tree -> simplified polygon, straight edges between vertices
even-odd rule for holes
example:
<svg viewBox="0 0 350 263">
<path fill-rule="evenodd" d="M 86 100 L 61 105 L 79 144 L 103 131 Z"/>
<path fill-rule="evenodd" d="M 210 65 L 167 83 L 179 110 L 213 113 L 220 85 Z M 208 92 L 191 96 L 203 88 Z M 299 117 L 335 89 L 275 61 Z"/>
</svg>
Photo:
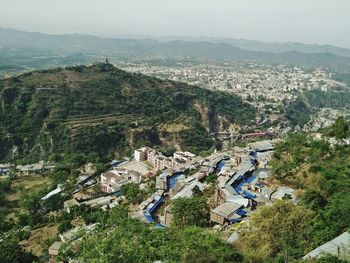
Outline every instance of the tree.
<svg viewBox="0 0 350 263">
<path fill-rule="evenodd" d="M 130 183 L 123 185 L 121 188 L 121 190 L 123 194 L 126 198 L 128 200 L 132 203 L 134 204 L 139 203 L 143 200 L 143 194 L 139 187 L 139 185 L 135 183 Z"/>
<path fill-rule="evenodd" d="M 30 263 L 38 259 L 35 256 L 30 253 L 23 251 L 23 250 L 18 244 L 19 240 L 13 237 L 3 239 L 0 243 L 0 258 L 2 263 Z"/>
<path fill-rule="evenodd" d="M 19 204 L 21 208 L 27 210 L 29 213 L 33 213 L 37 211 L 40 207 L 40 200 L 43 194 L 46 190 L 47 189 L 42 189 L 38 191 L 31 191 L 25 190 L 22 194 Z"/>
<path fill-rule="evenodd" d="M 137 262 L 153 262 L 160 260 L 163 262 L 216 262 L 220 263 L 229 262 L 235 263 L 241 262 L 244 260 L 231 245 L 225 243 L 217 236 L 209 233 L 198 227 L 186 227 L 182 229 L 159 229 L 148 226 L 136 220 L 131 219 L 129 220 L 122 220 L 111 228 L 87 236 L 81 240 L 79 251 L 75 255 L 75 259 L 80 262 L 116 262 L 120 263 Z M 69 251 L 65 252 L 69 255 Z"/>
<path fill-rule="evenodd" d="M 113 208 L 109 211 L 109 216 L 107 221 L 108 225 L 113 226 L 114 226 L 127 219 L 128 217 L 128 207 L 126 206 L 120 205 Z"/>
<path fill-rule="evenodd" d="M 335 122 L 332 126 L 331 131 L 331 135 L 335 136 L 336 138 L 336 139 L 340 140 L 345 138 L 348 136 L 349 130 L 349 125 L 344 118 L 344 117 L 340 116 L 342 117 L 338 117 Z"/>
<path fill-rule="evenodd" d="M 332 239 L 341 234 L 349 228 L 350 224 L 350 216 L 349 218 L 350 210 L 350 205 L 349 207 L 350 199 L 350 192 L 340 192 L 333 195 L 329 202 L 319 213 L 313 222 L 311 232 L 315 246 L 327 242 Z"/>
<path fill-rule="evenodd" d="M 62 220 L 58 226 L 58 230 L 60 234 L 61 233 L 65 232 L 73 227 L 72 226 L 72 225 L 70 220 L 63 220 L 63 222 Z"/>
<path fill-rule="evenodd" d="M 62 208 L 63 204 L 63 198 L 61 194 L 57 194 L 55 195 L 54 195 L 45 200 L 44 203 L 45 208 L 46 208 L 51 211 L 57 210 L 61 208 Z"/>
<path fill-rule="evenodd" d="M 5 193 L 9 191 L 11 188 L 11 181 L 8 179 L 2 179 L 4 180 L 0 180 L 0 205 L 3 206 L 6 202 Z"/>
<path fill-rule="evenodd" d="M 342 260 L 335 256 L 329 254 L 325 254 L 327 255 L 324 255 L 317 260 L 317 263 L 346 263 L 349 261 Z"/>
<path fill-rule="evenodd" d="M 71 170 L 69 167 L 65 166 L 57 166 L 59 167 L 55 167 L 53 171 L 49 175 L 51 179 L 52 179 L 54 184 L 59 184 L 65 182 L 69 176 L 71 172 Z"/>
<path fill-rule="evenodd" d="M 188 225 L 204 226 L 208 225 L 209 221 L 209 208 L 204 197 L 199 196 L 195 196 L 191 198 L 178 198 L 173 201 L 172 211 L 174 216 L 174 226 L 178 228 L 182 228 Z"/>
<path fill-rule="evenodd" d="M 64 183 L 64 192 L 68 194 L 69 194 L 73 193 L 74 189 L 75 191 L 76 185 L 77 180 L 75 176 L 71 175 L 70 175 Z"/>
<path fill-rule="evenodd" d="M 279 200 L 271 206 L 264 206 L 257 210 L 257 212 L 252 215 L 248 225 L 242 230 L 238 242 L 238 246 L 245 256 L 255 262 L 266 262 L 267 259 L 278 256 L 288 260 L 288 258 L 298 258 L 304 254 L 309 240 L 309 231 L 311 227 L 310 223 L 314 215 L 312 211 L 304 208 L 301 206 L 295 205 L 291 202 L 287 200 Z"/>
<path fill-rule="evenodd" d="M 301 199 L 301 203 L 306 207 L 315 211 L 317 211 L 323 208 L 327 203 L 327 201 L 323 195 L 319 192 L 315 190 L 307 190 L 303 195 Z"/>
</svg>

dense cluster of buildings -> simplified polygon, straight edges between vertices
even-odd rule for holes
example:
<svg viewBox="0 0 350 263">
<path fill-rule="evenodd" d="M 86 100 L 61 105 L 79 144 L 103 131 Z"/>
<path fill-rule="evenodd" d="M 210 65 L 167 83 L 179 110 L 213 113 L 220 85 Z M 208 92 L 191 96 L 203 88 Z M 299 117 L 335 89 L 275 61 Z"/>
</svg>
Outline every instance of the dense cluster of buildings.
<svg viewBox="0 0 350 263">
<path fill-rule="evenodd" d="M 312 72 L 308 72 L 300 68 L 283 65 L 273 65 L 254 63 L 253 62 L 241 63 L 238 68 L 236 63 L 227 61 L 225 64 L 203 64 L 179 63 L 171 67 L 167 66 L 161 66 L 144 63 L 126 63 L 121 65 L 125 70 L 133 72 L 139 72 L 161 78 L 184 82 L 210 89 L 218 89 L 239 94 L 246 98 L 248 97 L 257 98 L 261 96 L 267 99 L 278 102 L 284 100 L 291 100 L 296 98 L 295 91 L 315 89 L 328 90 L 338 86 L 344 86 L 345 84 L 338 82 L 333 79 L 331 74 L 319 69 Z"/>
<path fill-rule="evenodd" d="M 276 140 L 267 140 L 248 144 L 245 148 L 236 147 L 224 152 L 215 152 L 207 157 L 200 157 L 188 152 L 175 152 L 172 157 L 166 157 L 152 148 L 144 147 L 134 151 L 134 160 L 129 160 L 112 166 L 110 170 L 100 175 L 100 184 L 102 192 L 98 196 L 81 199 L 77 197 L 82 191 L 73 194 L 72 198 L 64 202 L 64 209 L 70 214 L 75 207 L 83 206 L 92 209 L 110 209 L 124 202 L 125 198 L 120 191 L 122 186 L 129 183 L 139 184 L 142 190 L 145 186 L 146 182 L 149 178 L 134 170 L 139 167 L 138 163 L 146 163 L 151 166 L 156 180 L 154 192 L 146 197 L 139 205 L 130 207 L 129 217 L 153 224 L 157 227 L 167 227 L 172 225 L 174 219 L 173 210 L 173 201 L 179 198 L 190 198 L 199 193 L 206 191 L 209 185 L 206 178 L 215 175 L 214 194 L 207 200 L 210 205 L 210 221 L 221 226 L 230 225 L 246 219 L 258 204 L 266 204 L 272 198 L 283 198 L 285 194 L 293 196 L 290 188 L 270 189 L 268 185 L 264 183 L 264 179 L 268 177 L 265 169 L 270 158 Z M 60 234 L 61 242 L 55 242 L 49 249 L 50 258 L 55 258 L 63 243 L 79 239 L 79 234 L 82 230 L 92 232 L 96 225 L 82 225 Z M 90 179 L 84 177 L 78 182 L 85 182 Z M 160 174 L 155 172 L 162 170 Z"/>
<path fill-rule="evenodd" d="M 210 218 L 212 222 L 220 224 L 229 224 L 241 221 L 247 214 L 258 205 L 267 203 L 274 192 L 276 198 L 282 198 L 290 189 L 271 190 L 263 181 L 266 177 L 266 172 L 257 172 L 259 167 L 264 169 L 271 157 L 271 153 L 277 140 L 267 140 L 248 144 L 247 148 L 242 148 L 236 147 L 228 152 L 217 152 L 205 158 L 201 157 L 199 158 L 190 153 L 184 152 L 177 152 L 171 157 L 166 157 L 154 150 L 146 147 L 135 150 L 135 159 L 140 162 L 146 161 L 152 164 L 156 170 L 164 170 L 160 175 L 156 176 L 156 192 L 146 200 L 139 205 L 139 212 L 145 216 L 148 222 L 159 222 L 167 226 L 171 225 L 173 216 L 171 202 L 164 208 L 161 214 L 157 214 L 157 209 L 166 198 L 172 201 L 176 199 L 185 197 L 189 198 L 193 196 L 196 191 L 203 192 L 208 186 L 205 180 L 209 175 L 216 174 L 215 193 L 213 199 L 216 205 L 212 210 Z M 167 165 L 160 165 L 159 162 L 166 160 Z M 191 166 L 183 165 L 191 161 Z"/>
<path fill-rule="evenodd" d="M 41 173 L 50 171 L 55 168 L 55 166 L 47 164 L 43 161 L 39 161 L 38 163 L 27 164 L 23 165 L 15 165 L 10 163 L 0 164 L 0 175 L 5 173 L 5 175 L 11 172 L 11 171 L 15 171 L 18 174 L 23 175 L 27 175 L 37 173 Z"/>
</svg>

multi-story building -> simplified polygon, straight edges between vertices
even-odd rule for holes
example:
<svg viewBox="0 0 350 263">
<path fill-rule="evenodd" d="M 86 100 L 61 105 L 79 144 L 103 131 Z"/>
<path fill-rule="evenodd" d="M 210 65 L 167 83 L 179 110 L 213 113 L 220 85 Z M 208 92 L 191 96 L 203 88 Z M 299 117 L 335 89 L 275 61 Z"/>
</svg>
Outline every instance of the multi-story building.
<svg viewBox="0 0 350 263">
<path fill-rule="evenodd" d="M 103 192 L 109 193 L 113 193 L 118 191 L 121 189 L 122 185 L 129 183 L 140 183 L 141 181 L 141 175 L 133 171 L 131 171 L 124 169 L 120 169 L 118 170 L 112 170 L 101 174 L 101 188 Z"/>
<path fill-rule="evenodd" d="M 134 156 L 136 161 L 147 161 L 153 165 L 157 171 L 162 170 L 169 168 L 173 168 L 179 165 L 187 162 L 191 160 L 195 155 L 189 152 L 175 152 L 173 156 L 174 157 L 167 157 L 165 156 L 161 153 L 151 148 L 147 147 L 143 147 L 134 151 Z"/>
<path fill-rule="evenodd" d="M 150 149 L 151 148 L 145 147 L 138 149 L 134 151 L 134 156 L 136 161 L 143 161 L 148 159 L 148 153 Z"/>
</svg>

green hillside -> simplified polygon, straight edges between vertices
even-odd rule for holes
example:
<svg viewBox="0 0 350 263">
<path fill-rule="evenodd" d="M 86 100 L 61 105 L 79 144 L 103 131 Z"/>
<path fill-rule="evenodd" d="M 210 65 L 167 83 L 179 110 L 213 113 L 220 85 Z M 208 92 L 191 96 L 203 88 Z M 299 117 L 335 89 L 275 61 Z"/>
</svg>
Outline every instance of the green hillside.
<svg viewBox="0 0 350 263">
<path fill-rule="evenodd" d="M 13 78 L 0 80 L 0 98 L 1 102 L 0 115 L 0 160 L 20 159 L 35 160 L 46 157 L 50 154 L 71 153 L 97 153 L 101 156 L 126 155 L 132 148 L 144 145 L 169 145 L 197 152 L 208 150 L 216 144 L 207 133 L 228 127 L 231 123 L 249 124 L 255 115 L 254 109 L 245 103 L 237 96 L 224 93 L 211 91 L 181 83 L 161 80 L 139 74 L 133 74 L 122 71 L 109 64 L 97 64 L 90 66 L 77 66 L 69 68 L 30 72 Z"/>
</svg>

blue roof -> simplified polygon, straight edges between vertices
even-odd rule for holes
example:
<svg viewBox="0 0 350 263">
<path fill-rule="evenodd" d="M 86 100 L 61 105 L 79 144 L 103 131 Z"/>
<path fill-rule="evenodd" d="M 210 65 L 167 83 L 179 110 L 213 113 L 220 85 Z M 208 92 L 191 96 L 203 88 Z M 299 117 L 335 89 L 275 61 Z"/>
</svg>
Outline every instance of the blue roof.
<svg viewBox="0 0 350 263">
<path fill-rule="evenodd" d="M 159 199 L 153 204 L 152 205 L 148 210 L 151 215 L 158 207 L 163 201 L 164 199 L 163 195 L 160 199 Z"/>
<path fill-rule="evenodd" d="M 144 213 L 145 217 L 148 222 L 153 223 L 154 223 L 154 221 L 152 217 L 149 213 L 145 212 Z"/>
<path fill-rule="evenodd" d="M 216 166 L 216 169 L 220 171 L 221 171 L 224 166 L 225 166 L 225 162 L 223 160 L 219 162 L 218 162 Z"/>
<path fill-rule="evenodd" d="M 252 199 L 256 198 L 256 195 L 255 195 L 248 191 L 244 191 L 242 195 L 247 198 Z"/>
<path fill-rule="evenodd" d="M 241 186 L 242 185 L 238 185 L 235 189 L 237 193 L 242 194 L 243 190 Z"/>
<path fill-rule="evenodd" d="M 248 183 L 249 183 L 253 182 L 256 178 L 256 177 L 252 175 L 253 176 L 248 177 L 245 181 Z"/>
<path fill-rule="evenodd" d="M 113 166 L 117 166 L 123 162 L 124 161 L 118 160 L 113 160 L 109 163 Z"/>
<path fill-rule="evenodd" d="M 116 196 L 118 197 L 122 195 L 122 191 L 120 190 L 117 191 L 112 194 Z"/>
<path fill-rule="evenodd" d="M 247 212 L 244 210 L 240 208 L 240 209 L 237 210 L 236 213 L 237 214 L 241 216 L 245 215 Z"/>
<path fill-rule="evenodd" d="M 178 178 L 179 177 L 183 174 L 179 172 L 175 173 L 169 180 L 169 187 L 170 189 L 174 188 L 176 182 Z"/>
</svg>

